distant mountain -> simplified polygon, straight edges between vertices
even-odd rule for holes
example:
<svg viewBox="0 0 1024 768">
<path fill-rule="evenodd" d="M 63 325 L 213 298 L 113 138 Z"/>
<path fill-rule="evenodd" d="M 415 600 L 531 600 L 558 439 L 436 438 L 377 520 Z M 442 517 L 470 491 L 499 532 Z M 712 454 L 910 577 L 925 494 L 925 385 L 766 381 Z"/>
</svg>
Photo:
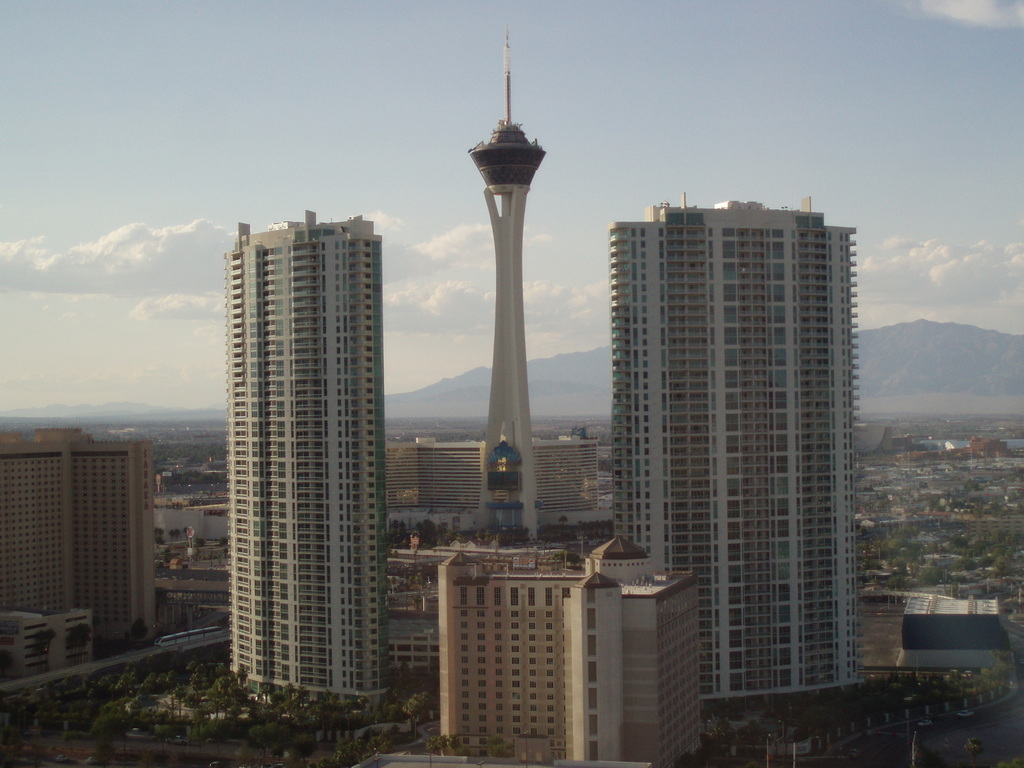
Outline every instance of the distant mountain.
<svg viewBox="0 0 1024 768">
<path fill-rule="evenodd" d="M 860 332 L 858 336 L 860 360 L 860 410 L 864 415 L 899 414 L 945 415 L 1024 414 L 1024 335 L 1007 334 L 966 325 L 919 320 Z M 610 414 L 610 347 L 528 361 L 528 370 L 532 413 L 538 416 L 604 416 Z M 386 396 L 386 415 L 390 418 L 433 417 L 484 417 L 487 413 L 490 383 L 490 368 L 479 367 L 415 391 Z M 178 409 L 124 402 L 99 405 L 57 405 L 0 412 L 0 418 L 49 419 L 95 419 L 172 421 L 225 418 L 226 408 Z"/>
<path fill-rule="evenodd" d="M 73 406 L 57 404 L 33 408 L 14 409 L 0 412 L 1 418 L 20 418 L 41 420 L 58 419 L 151 419 L 157 421 L 172 421 L 215 418 L 226 418 L 226 408 L 214 406 L 207 408 L 188 409 L 182 408 L 168 408 L 139 403 L 123 402 L 116 402 L 97 405 L 82 404 Z"/>
<path fill-rule="evenodd" d="M 919 320 L 859 332 L 861 410 L 865 413 L 945 414 L 952 415 L 1019 413 L 1024 411 L 1024 335 L 1005 334 L 968 325 Z"/>
<path fill-rule="evenodd" d="M 601 347 L 587 352 L 567 353 L 528 362 L 528 372 L 531 413 L 540 416 L 602 416 L 610 413 L 610 347 Z M 416 391 L 386 396 L 385 414 L 390 418 L 487 416 L 491 374 L 490 368 L 478 367 L 458 376 L 445 379 Z"/>
<path fill-rule="evenodd" d="M 861 413 L 866 414 L 909 414 L 956 415 L 1024 413 L 1024 335 L 1011 335 L 966 325 L 920 320 L 859 332 Z M 610 347 L 602 347 L 593 350 L 528 361 L 532 413 L 541 416 L 601 415 L 610 413 Z M 486 416 L 491 370 L 481 366 L 456 377 L 445 379 L 416 391 L 386 396 L 386 415 L 397 418 L 416 417 Z"/>
</svg>

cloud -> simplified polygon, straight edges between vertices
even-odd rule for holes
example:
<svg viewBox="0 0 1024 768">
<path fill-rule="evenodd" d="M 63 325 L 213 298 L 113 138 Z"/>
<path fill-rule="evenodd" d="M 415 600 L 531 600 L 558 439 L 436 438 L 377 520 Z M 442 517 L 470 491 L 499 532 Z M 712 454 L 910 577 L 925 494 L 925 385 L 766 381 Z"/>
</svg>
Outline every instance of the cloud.
<svg viewBox="0 0 1024 768">
<path fill-rule="evenodd" d="M 410 281 L 398 286 L 386 286 L 384 298 L 384 320 L 386 332 L 456 335 L 488 333 L 493 321 L 493 292 L 488 292 L 472 281 L 450 280 L 431 283 L 419 281 Z"/>
<path fill-rule="evenodd" d="M 483 224 L 462 224 L 424 243 L 413 245 L 414 250 L 436 262 L 442 262 L 447 266 L 461 267 L 470 266 L 485 268 L 493 261 L 493 243 L 490 226 Z"/>
<path fill-rule="evenodd" d="M 966 246 L 954 245 L 935 239 L 919 242 L 893 236 L 885 240 L 877 250 L 869 253 L 863 245 L 860 250 L 859 291 L 860 313 L 867 328 L 922 318 L 962 322 L 1024 333 L 1024 242 L 1001 246 L 985 241 Z"/>
<path fill-rule="evenodd" d="M 27 265 L 30 269 L 45 270 L 50 266 L 54 257 L 43 247 L 44 237 L 39 236 L 31 239 L 11 242 L 0 242 L 0 270 L 5 270 L 8 265 Z"/>
<path fill-rule="evenodd" d="M 930 16 L 947 19 L 968 25 L 993 28 L 1014 27 L 1024 27 L 1024 0 L 904 0 L 903 5 L 908 9 Z"/>
<path fill-rule="evenodd" d="M 471 337 L 484 341 L 473 348 L 488 350 L 494 327 L 494 292 L 472 281 L 456 280 L 427 283 L 420 280 L 386 287 L 384 320 L 387 337 L 402 345 L 404 339 L 413 338 L 420 353 L 429 350 L 442 369 L 454 345 L 464 345 Z M 580 287 L 567 286 L 548 279 L 524 283 L 527 344 L 530 356 L 546 356 L 563 352 L 589 349 L 608 343 L 608 288 L 604 282 Z M 392 366 L 397 370 L 401 364 L 396 358 Z M 488 364 L 487 359 L 481 359 L 474 364 Z"/>
<path fill-rule="evenodd" d="M 204 220 L 197 220 L 187 224 L 156 228 L 140 223 L 127 224 L 92 241 L 76 245 L 63 252 L 52 251 L 46 247 L 42 237 L 14 242 L 0 242 L 0 292 L 20 292 L 57 293 L 135 297 L 166 295 L 170 293 L 197 294 L 223 282 L 223 262 L 221 256 L 231 245 L 232 232 Z"/>
<path fill-rule="evenodd" d="M 404 228 L 404 221 L 400 218 L 379 210 L 364 214 L 365 219 L 373 222 L 375 226 L 375 232 L 378 234 L 392 234 L 401 230 Z"/>
<path fill-rule="evenodd" d="M 167 319 L 209 319 L 213 312 L 224 314 L 224 297 L 218 293 L 209 293 L 204 295 L 171 294 L 163 297 L 147 298 L 142 301 L 131 310 L 130 316 L 138 320 Z"/>
</svg>

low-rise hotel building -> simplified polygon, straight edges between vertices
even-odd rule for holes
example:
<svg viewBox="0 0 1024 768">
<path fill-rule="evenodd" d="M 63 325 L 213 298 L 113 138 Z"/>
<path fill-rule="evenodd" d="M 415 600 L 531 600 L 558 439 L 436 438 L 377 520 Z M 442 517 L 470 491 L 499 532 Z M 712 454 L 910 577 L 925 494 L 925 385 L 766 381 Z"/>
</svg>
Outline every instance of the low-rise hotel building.
<svg viewBox="0 0 1024 768">
<path fill-rule="evenodd" d="M 619 536 L 590 553 L 583 572 L 516 569 L 511 561 L 499 557 L 473 558 L 459 552 L 439 567 L 441 652 L 441 729 L 473 750 L 484 751 L 489 738 L 496 737 L 517 745 L 530 742 L 527 752 L 532 760 L 636 760 L 664 768 L 698 745 L 700 728 L 696 660 L 697 595 L 695 578 L 689 573 L 653 573 L 644 551 Z"/>
</svg>

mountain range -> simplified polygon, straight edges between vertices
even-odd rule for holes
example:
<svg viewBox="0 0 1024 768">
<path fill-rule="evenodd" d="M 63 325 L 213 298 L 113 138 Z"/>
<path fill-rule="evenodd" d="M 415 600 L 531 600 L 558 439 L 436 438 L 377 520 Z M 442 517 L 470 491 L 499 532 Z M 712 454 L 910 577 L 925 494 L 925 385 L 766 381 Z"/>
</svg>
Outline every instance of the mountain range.
<svg viewBox="0 0 1024 768">
<path fill-rule="evenodd" d="M 1024 412 L 1024 335 L 1008 334 L 967 325 L 921 320 L 858 332 L 860 410 L 863 415 L 951 415 L 1018 414 Z M 528 362 L 531 411 L 538 416 L 602 416 L 610 413 L 610 347 L 532 360 Z M 484 417 L 487 411 L 491 369 L 479 367 L 412 392 L 387 395 L 385 405 L 388 418 L 439 417 Z M 40 419 L 145 419 L 173 421 L 200 418 L 223 418 L 225 409 L 214 406 L 198 409 L 163 408 L 137 403 L 109 403 L 102 405 L 60 405 L 2 411 L 0 417 Z"/>
<path fill-rule="evenodd" d="M 1013 335 L 960 324 L 921 320 L 858 332 L 860 410 L 865 416 L 894 414 L 953 415 L 1011 414 L 1024 412 L 1024 335 Z M 601 347 L 593 350 L 528 361 L 531 411 L 538 416 L 576 416 L 610 414 L 610 347 Z M 413 392 L 387 396 L 385 409 L 389 417 L 486 416 L 491 369 L 481 366 L 456 377 L 445 379 Z"/>
</svg>

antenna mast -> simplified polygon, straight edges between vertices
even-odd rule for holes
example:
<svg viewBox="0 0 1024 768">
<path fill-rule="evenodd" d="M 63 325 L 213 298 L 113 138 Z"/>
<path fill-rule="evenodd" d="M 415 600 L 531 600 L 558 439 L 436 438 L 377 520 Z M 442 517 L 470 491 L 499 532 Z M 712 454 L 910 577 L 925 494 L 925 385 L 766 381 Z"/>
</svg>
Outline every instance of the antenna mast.
<svg viewBox="0 0 1024 768">
<path fill-rule="evenodd" d="M 505 120 L 506 124 L 511 124 L 511 87 L 510 64 L 509 30 L 506 24 L 506 36 L 504 50 L 504 69 L 505 91 Z"/>
</svg>

